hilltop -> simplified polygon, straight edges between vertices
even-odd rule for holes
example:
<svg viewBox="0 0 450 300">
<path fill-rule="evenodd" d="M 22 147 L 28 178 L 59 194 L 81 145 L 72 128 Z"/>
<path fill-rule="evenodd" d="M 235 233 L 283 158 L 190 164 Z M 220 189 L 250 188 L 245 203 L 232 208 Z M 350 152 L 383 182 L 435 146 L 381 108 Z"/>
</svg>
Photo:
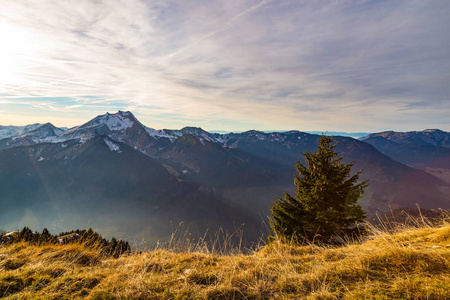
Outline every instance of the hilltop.
<svg viewBox="0 0 450 300">
<path fill-rule="evenodd" d="M 240 253 L 221 255 L 208 252 L 207 248 L 196 247 L 179 251 L 172 249 L 157 249 L 153 251 L 122 256 L 116 259 L 103 256 L 97 251 L 78 244 L 41 246 L 24 243 L 0 246 L 0 297 L 11 299 L 173 299 L 342 299 L 448 299 L 450 295 L 450 224 L 448 220 L 438 225 L 387 228 L 380 230 L 373 229 L 370 237 L 362 242 L 351 243 L 341 247 L 328 248 L 311 245 L 307 246 L 288 245 L 275 242 L 262 247 L 248 255 Z"/>
</svg>

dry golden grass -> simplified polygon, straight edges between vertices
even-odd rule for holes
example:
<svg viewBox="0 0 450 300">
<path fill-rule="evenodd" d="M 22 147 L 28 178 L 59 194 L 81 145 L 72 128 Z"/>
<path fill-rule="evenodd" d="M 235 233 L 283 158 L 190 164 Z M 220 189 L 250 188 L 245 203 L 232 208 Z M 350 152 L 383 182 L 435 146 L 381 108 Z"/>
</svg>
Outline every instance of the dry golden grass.
<svg viewBox="0 0 450 300">
<path fill-rule="evenodd" d="M 97 252 L 78 245 L 58 245 L 38 246 L 24 243 L 0 246 L 0 296 L 9 299 L 206 299 L 450 299 L 450 223 L 444 221 L 443 224 L 430 226 L 423 224 L 419 228 L 407 227 L 389 231 L 372 229 L 372 236 L 364 241 L 340 247 L 328 248 L 311 245 L 307 246 L 288 245 L 277 242 L 267 245 L 248 255 L 220 255 L 197 252 L 182 253 L 166 250 L 159 250 L 138 254 L 133 254 L 116 259 L 101 257 Z"/>
</svg>

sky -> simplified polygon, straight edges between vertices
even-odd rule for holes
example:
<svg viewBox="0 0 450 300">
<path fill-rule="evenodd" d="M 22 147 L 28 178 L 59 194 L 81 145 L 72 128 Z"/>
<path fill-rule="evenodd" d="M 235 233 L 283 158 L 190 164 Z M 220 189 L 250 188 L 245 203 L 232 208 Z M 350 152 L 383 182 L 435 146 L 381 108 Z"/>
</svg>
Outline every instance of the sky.
<svg viewBox="0 0 450 300">
<path fill-rule="evenodd" d="M 83 124 L 98 115 L 119 110 L 130 111 L 145 125 L 157 129 L 196 126 L 208 130 L 243 131 L 252 129 L 275 130 L 374 132 L 389 130 L 404 131 L 437 128 L 450 132 L 450 0 L 341 1 L 277 0 L 76 0 L 0 0 L 0 125 L 21 125 L 50 122 L 57 126 L 70 127 Z"/>
</svg>

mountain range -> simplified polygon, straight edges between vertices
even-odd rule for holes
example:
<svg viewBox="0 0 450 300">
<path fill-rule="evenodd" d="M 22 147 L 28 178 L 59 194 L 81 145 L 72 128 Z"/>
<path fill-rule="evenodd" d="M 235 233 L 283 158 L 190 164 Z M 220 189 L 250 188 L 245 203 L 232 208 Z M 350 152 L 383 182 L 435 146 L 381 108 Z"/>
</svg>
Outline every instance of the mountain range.
<svg viewBox="0 0 450 300">
<path fill-rule="evenodd" d="M 254 130 L 240 133 L 211 133 L 195 127 L 186 127 L 180 130 L 155 130 L 144 125 L 130 112 L 120 111 L 114 114 L 101 115 L 82 125 L 72 128 L 58 128 L 49 123 L 24 126 L 0 126 L 0 228 L 11 229 L 28 226 L 40 229 L 47 227 L 54 232 L 89 226 L 104 235 L 151 242 L 167 239 L 180 223 L 195 236 L 222 229 L 230 234 L 241 229 L 246 239 L 256 240 L 265 229 L 269 208 L 277 197 L 294 190 L 293 175 L 297 160 L 304 163 L 302 153 L 306 151 L 316 152 L 319 135 L 296 131 L 266 133 Z M 386 212 L 393 209 L 419 206 L 428 209 L 450 209 L 450 162 L 449 133 L 437 130 L 403 133 L 387 132 L 371 134 L 358 140 L 350 137 L 336 136 L 337 149 L 347 162 L 356 162 L 353 171 L 363 170 L 360 179 L 369 181 L 369 186 L 360 203 L 371 218 L 378 212 Z"/>
</svg>

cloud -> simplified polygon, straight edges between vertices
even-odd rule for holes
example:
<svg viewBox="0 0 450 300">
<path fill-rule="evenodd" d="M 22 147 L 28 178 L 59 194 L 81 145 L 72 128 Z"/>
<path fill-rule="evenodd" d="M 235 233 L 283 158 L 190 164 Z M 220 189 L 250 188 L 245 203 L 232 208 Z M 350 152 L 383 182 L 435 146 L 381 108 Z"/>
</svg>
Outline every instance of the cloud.
<svg viewBox="0 0 450 300">
<path fill-rule="evenodd" d="M 450 39 L 447 33 L 450 4 L 446 1 L 333 1 L 327 2 L 301 1 L 227 1 L 223 0 L 161 1 L 114 0 L 102 1 L 56 1 L 7 0 L 2 3 L 0 22 L 8 31 L 0 31 L 3 47 L 0 54 L 7 68 L 0 72 L 0 89 L 1 99 L 44 97 L 42 101 L 32 105 L 41 111 L 78 112 L 90 119 L 89 111 L 97 113 L 102 109 L 130 108 L 148 125 L 156 128 L 195 125 L 211 129 L 231 129 L 219 127 L 236 125 L 231 130 L 264 129 L 336 130 L 361 131 L 421 129 L 435 126 L 448 131 L 450 64 Z"/>
</svg>

